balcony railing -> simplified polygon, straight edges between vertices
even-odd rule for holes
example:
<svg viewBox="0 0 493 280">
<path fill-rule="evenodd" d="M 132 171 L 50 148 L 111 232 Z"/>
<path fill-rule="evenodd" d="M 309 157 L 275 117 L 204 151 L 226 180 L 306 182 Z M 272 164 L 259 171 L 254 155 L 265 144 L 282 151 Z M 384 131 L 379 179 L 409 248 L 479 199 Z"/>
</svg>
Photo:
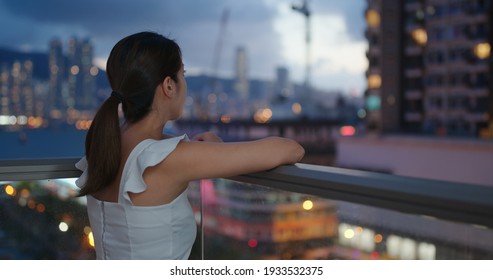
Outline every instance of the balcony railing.
<svg viewBox="0 0 493 280">
<path fill-rule="evenodd" d="M 493 187 L 415 178 L 379 173 L 303 164 L 284 166 L 268 171 L 227 178 L 223 181 L 232 182 L 241 187 L 245 185 L 255 185 L 276 191 L 297 193 L 323 199 L 352 203 L 367 207 L 374 207 L 398 213 L 403 213 L 432 220 L 443 220 L 454 223 L 463 224 L 486 232 L 486 241 L 490 247 L 487 256 L 493 255 L 493 235 L 490 231 L 493 227 Z M 68 158 L 64 159 L 28 160 L 18 160 L 0 161 L 0 181 L 23 181 L 78 177 L 81 173 L 74 166 L 77 159 Z M 261 221 L 274 218 L 253 215 L 255 221 Z M 256 209 L 261 212 L 271 206 L 263 205 L 263 209 Z M 223 203 L 218 208 L 228 208 Z M 208 217 L 206 214 L 203 218 L 205 223 Z"/>
</svg>

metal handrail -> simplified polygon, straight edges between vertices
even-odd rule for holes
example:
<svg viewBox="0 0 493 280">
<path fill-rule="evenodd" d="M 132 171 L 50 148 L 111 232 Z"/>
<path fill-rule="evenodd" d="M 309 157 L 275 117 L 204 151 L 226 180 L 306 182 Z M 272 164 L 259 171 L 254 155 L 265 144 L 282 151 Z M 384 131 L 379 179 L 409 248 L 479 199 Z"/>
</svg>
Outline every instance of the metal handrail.
<svg viewBox="0 0 493 280">
<path fill-rule="evenodd" d="M 487 186 L 408 177 L 372 172 L 304 164 L 297 164 L 278 167 L 272 170 L 227 178 L 236 181 L 265 186 L 281 190 L 317 196 L 329 199 L 353 202 L 360 204 L 395 210 L 408 213 L 431 216 L 442 219 L 465 223 L 475 224 L 493 228 L 493 186 Z M 63 159 L 17 160 L 8 160 L 0 161 L 0 181 L 37 180 L 63 178 L 72 178 L 80 176 L 80 171 L 75 168 L 75 163 L 79 160 L 72 158 Z"/>
<path fill-rule="evenodd" d="M 297 164 L 292 166 L 282 166 L 273 170 L 234 177 L 233 180 L 270 187 L 287 191 L 308 194 L 334 200 L 339 200 L 394 210 L 407 213 L 430 216 L 447 220 L 484 226 L 493 228 L 493 186 L 485 186 L 472 184 L 451 182 L 394 175 L 372 172 L 304 164 Z"/>
<path fill-rule="evenodd" d="M 81 171 L 75 168 L 75 163 L 80 159 L 72 158 L 57 158 L 55 159 L 15 160 L 0 160 L 0 181 L 9 181 L 32 180 L 54 179 L 61 178 L 69 178 L 80 177 Z"/>
</svg>

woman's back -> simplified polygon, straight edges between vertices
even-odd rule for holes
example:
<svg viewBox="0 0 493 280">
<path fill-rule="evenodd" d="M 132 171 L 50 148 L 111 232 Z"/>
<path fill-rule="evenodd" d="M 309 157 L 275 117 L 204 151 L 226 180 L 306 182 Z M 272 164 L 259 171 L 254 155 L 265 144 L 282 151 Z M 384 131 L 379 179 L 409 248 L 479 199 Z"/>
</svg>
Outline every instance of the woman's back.
<svg viewBox="0 0 493 280">
<path fill-rule="evenodd" d="M 137 206 L 133 204 L 129 194 L 145 192 L 148 188 L 143 178 L 143 174 L 147 167 L 153 166 L 165 159 L 186 136 L 160 140 L 147 139 L 138 144 L 129 155 L 124 167 L 117 202 L 112 202 L 99 200 L 91 195 L 87 195 L 88 213 L 95 241 L 95 245 L 98 259 L 187 259 L 196 236 L 196 228 L 194 216 L 185 192 L 183 192 L 170 203 L 154 206 Z M 86 172 L 85 157 L 77 164 L 78 168 Z M 87 172 L 77 182 L 78 186 L 83 186 Z"/>
<path fill-rule="evenodd" d="M 95 247 L 98 259 L 188 259 L 193 244 L 196 236 L 196 227 L 194 217 L 185 192 L 169 204 L 149 207 L 124 205 L 116 203 L 100 201 L 91 196 L 87 196 L 88 212 L 91 226 L 95 241 Z"/>
</svg>

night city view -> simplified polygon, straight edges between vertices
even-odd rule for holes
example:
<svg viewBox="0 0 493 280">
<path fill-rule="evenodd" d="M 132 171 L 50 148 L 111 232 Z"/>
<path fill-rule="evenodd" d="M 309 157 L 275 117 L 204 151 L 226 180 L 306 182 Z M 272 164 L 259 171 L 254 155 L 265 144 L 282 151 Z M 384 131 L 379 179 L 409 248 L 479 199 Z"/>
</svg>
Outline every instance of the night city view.
<svg viewBox="0 0 493 280">
<path fill-rule="evenodd" d="M 299 164 L 232 178 L 216 178 L 190 182 L 187 193 L 197 224 L 197 237 L 189 259 L 196 260 L 493 260 L 493 59 L 491 55 L 493 40 L 493 0 L 363 0 L 329 1 L 324 0 L 184 1 L 150 0 L 141 5 L 134 1 L 58 1 L 0 0 L 0 25 L 5 26 L 0 33 L 0 260 L 95 260 L 94 238 L 87 214 L 85 197 L 78 197 L 75 181 L 80 174 L 74 165 L 85 153 L 85 137 L 98 108 L 111 94 L 105 68 L 110 49 L 119 39 L 135 32 L 151 30 L 173 38 L 181 47 L 186 72 L 187 94 L 181 118 L 166 125 L 164 134 L 193 136 L 204 131 L 213 131 L 226 142 L 253 140 L 269 136 L 281 136 L 297 140 L 305 148 L 305 156 Z"/>
</svg>

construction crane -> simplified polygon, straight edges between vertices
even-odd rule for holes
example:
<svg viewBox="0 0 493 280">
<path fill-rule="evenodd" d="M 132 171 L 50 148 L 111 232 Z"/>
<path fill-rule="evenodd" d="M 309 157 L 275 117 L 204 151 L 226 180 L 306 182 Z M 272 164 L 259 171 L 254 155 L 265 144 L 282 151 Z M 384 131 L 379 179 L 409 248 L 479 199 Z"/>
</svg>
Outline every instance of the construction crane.
<svg viewBox="0 0 493 280">
<path fill-rule="evenodd" d="M 292 9 L 297 12 L 301 13 L 305 18 L 306 22 L 305 31 L 306 53 L 305 78 L 305 89 L 307 94 L 309 93 L 310 87 L 310 77 L 311 73 L 310 58 L 310 45 L 311 41 L 310 18 L 311 12 L 308 6 L 308 2 L 307 0 L 303 0 L 303 1 L 301 5 L 302 6 L 292 5 Z"/>
<path fill-rule="evenodd" d="M 212 71 L 212 81 L 211 85 L 213 93 L 217 94 L 219 90 L 218 73 L 219 69 L 220 59 L 222 55 L 222 48 L 224 40 L 224 36 L 226 29 L 229 16 L 229 10 L 227 8 L 223 10 L 220 23 L 220 28 L 215 46 L 214 51 Z"/>
<path fill-rule="evenodd" d="M 213 101 L 212 103 L 207 96 L 205 99 L 205 115 L 203 115 L 203 118 L 213 118 L 217 117 L 218 111 L 220 106 L 218 103 L 220 100 L 219 96 L 221 89 L 219 80 L 218 76 L 220 61 L 222 54 L 222 50 L 224 39 L 224 35 L 226 31 L 227 24 L 229 16 L 229 9 L 225 8 L 222 13 L 220 23 L 220 27 L 217 39 L 215 44 L 212 65 L 212 71 L 210 79 L 210 86 L 211 92 L 207 93 L 208 95 L 210 94 Z"/>
</svg>

